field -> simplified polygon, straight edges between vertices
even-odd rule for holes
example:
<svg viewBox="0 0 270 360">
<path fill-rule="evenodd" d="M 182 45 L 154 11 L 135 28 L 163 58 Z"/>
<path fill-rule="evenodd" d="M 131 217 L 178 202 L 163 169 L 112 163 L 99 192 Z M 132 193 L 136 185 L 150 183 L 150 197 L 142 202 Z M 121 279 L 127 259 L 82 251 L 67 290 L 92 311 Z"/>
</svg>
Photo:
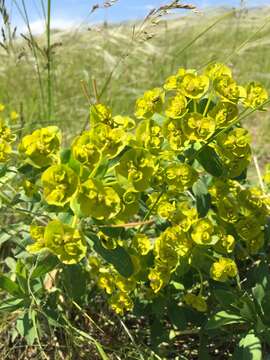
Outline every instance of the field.
<svg viewBox="0 0 270 360">
<path fill-rule="evenodd" d="M 80 134 L 88 125 L 90 105 L 100 101 L 111 107 L 114 114 L 134 116 L 136 99 L 149 89 L 162 86 L 166 78 L 181 68 L 201 69 L 213 62 L 221 62 L 232 68 L 236 80 L 243 85 L 252 80 L 262 83 L 270 92 L 270 8 L 244 8 L 234 10 L 226 9 L 210 9 L 198 12 L 189 11 L 173 17 L 163 17 L 155 23 L 151 17 L 135 23 L 87 25 L 83 24 L 72 30 L 65 31 L 53 29 L 49 36 L 28 34 L 16 37 L 8 36 L 13 24 L 8 24 L 2 33 L 0 75 L 0 102 L 6 105 L 6 111 L 17 111 L 20 137 L 41 126 L 57 125 L 62 130 L 64 146 L 68 147 L 75 134 Z M 73 296 L 77 289 L 68 270 L 62 270 L 66 277 L 61 285 L 69 297 L 66 303 L 60 295 L 58 304 L 64 314 L 68 314 L 63 323 L 54 324 L 59 320 L 54 313 L 46 313 L 40 304 L 42 300 L 33 298 L 34 305 L 30 305 L 34 333 L 44 334 L 31 344 L 30 333 L 21 334 L 27 329 L 26 318 L 16 311 L 9 314 L 0 311 L 0 360 L 27 359 L 73 360 L 82 359 L 151 360 L 160 359 L 210 359 L 202 349 L 198 358 L 198 338 L 203 348 L 207 340 L 201 337 L 196 330 L 171 331 L 169 336 L 176 341 L 168 353 L 166 347 L 158 354 L 150 349 L 153 335 L 147 327 L 146 318 L 132 315 L 121 317 L 110 310 L 100 291 L 94 285 L 88 294 Z M 270 160 L 270 135 L 269 111 L 259 111 L 246 118 L 241 125 L 249 130 L 252 136 L 253 157 L 249 171 L 249 183 L 256 184 L 262 182 L 261 175 L 265 166 Z M 10 269 L 12 281 L 16 278 L 13 247 L 6 243 L 0 248 L 1 272 Z M 215 345 L 210 342 L 206 345 L 213 359 L 231 359 L 232 348 L 224 349 L 224 344 Z M 51 302 L 60 289 L 54 287 L 58 274 L 52 270 L 51 279 L 46 279 L 45 287 Z M 36 326 L 35 319 L 40 310 L 40 318 L 48 316 L 48 326 L 41 321 Z M 96 299 L 86 307 L 79 306 L 92 296 Z M 158 299 L 155 310 L 157 315 L 163 306 Z M 260 360 L 260 357 L 243 357 L 239 355 L 238 359 Z M 260 261 L 251 257 L 251 267 Z M 142 219 L 147 221 L 151 214 L 151 210 Z M 269 338 L 264 350 L 269 353 Z M 4 299 L 6 293 L 0 292 L 0 298 Z M 237 278 L 237 288 L 242 289 Z M 29 279 L 28 289 L 32 297 Z M 14 220 L 11 214 L 8 222 Z"/>
</svg>

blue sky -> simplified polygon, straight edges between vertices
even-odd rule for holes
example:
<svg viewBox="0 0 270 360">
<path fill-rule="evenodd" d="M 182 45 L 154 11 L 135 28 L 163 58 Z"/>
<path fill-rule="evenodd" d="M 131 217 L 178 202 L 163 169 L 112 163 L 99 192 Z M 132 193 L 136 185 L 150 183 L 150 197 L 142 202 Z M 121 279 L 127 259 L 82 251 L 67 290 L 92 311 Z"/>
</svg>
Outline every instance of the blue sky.
<svg viewBox="0 0 270 360">
<path fill-rule="evenodd" d="M 62 28 L 67 28 L 85 22 L 91 23 L 106 20 L 115 22 L 133 19 L 138 19 L 143 17 L 148 13 L 151 8 L 156 7 L 169 2 L 169 0 L 118 0 L 116 4 L 110 8 L 105 10 L 99 10 L 90 15 L 90 12 L 93 5 L 98 3 L 102 4 L 103 0 L 52 0 L 52 23 L 53 27 Z M 41 0 L 25 0 L 25 2 L 30 19 L 31 24 L 34 32 L 41 32 L 44 25 L 42 14 Z M 241 0 L 183 0 L 182 3 L 190 3 L 195 5 L 202 10 L 206 7 L 211 7 L 226 6 L 230 7 L 235 6 L 239 6 Z M 18 27 L 21 32 L 25 26 L 21 15 L 19 14 L 15 4 L 20 7 L 22 3 L 21 0 L 7 0 L 8 6 L 11 7 L 13 21 Z M 270 5 L 270 0 L 247 0 L 243 2 L 248 6 L 255 6 Z"/>
</svg>

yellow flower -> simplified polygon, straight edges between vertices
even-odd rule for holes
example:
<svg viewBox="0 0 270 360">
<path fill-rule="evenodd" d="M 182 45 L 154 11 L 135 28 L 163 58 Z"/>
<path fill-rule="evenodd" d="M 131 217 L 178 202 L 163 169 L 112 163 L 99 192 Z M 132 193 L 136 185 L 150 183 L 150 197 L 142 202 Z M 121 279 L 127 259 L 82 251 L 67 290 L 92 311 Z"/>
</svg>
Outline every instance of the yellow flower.
<svg viewBox="0 0 270 360">
<path fill-rule="evenodd" d="M 165 171 L 165 180 L 170 187 L 171 190 L 182 191 L 187 189 L 191 187 L 195 182 L 198 178 L 198 174 L 190 165 L 183 163 L 177 163 L 169 165 Z"/>
<path fill-rule="evenodd" d="M 223 282 L 227 281 L 230 277 L 233 277 L 237 276 L 238 271 L 235 263 L 232 259 L 221 257 L 218 261 L 213 263 L 210 270 L 210 274 L 212 278 L 213 279 L 217 281 Z"/>
<path fill-rule="evenodd" d="M 0 139 L 0 163 L 2 162 L 6 162 L 9 158 L 10 154 L 12 153 L 12 149 L 9 143 L 4 140 Z"/>
<path fill-rule="evenodd" d="M 40 168 L 45 167 L 54 163 L 58 160 L 61 140 L 61 134 L 59 130 L 56 126 L 51 126 L 35 130 L 32 134 L 24 136 L 19 146 L 19 150 L 26 162 L 30 163 L 33 167 Z"/>
<path fill-rule="evenodd" d="M 182 117 L 187 111 L 187 101 L 185 96 L 180 93 L 178 93 L 175 97 L 171 99 L 166 110 L 165 111 L 166 116 L 173 119 L 178 119 Z"/>
<path fill-rule="evenodd" d="M 206 76 L 207 76 L 212 80 L 214 80 L 219 77 L 225 75 L 230 77 L 232 76 L 232 72 L 230 68 L 225 65 L 221 63 L 213 63 L 208 65 L 205 71 Z"/>
<path fill-rule="evenodd" d="M 197 296 L 193 294 L 189 293 L 183 297 L 184 302 L 195 309 L 200 312 L 206 312 L 207 310 L 207 304 L 205 300 L 202 296 L 199 295 Z"/>
<path fill-rule="evenodd" d="M 31 253 L 36 253 L 41 251 L 44 249 L 50 251 L 58 257 L 60 261 L 66 264 L 74 264 L 79 262 L 86 254 L 87 249 L 85 240 L 83 236 L 80 231 L 68 225 L 62 223 L 58 220 L 51 220 L 46 227 L 42 226 L 31 225 L 30 230 L 30 234 L 33 240 L 35 241 L 34 244 L 27 246 L 27 250 Z"/>
<path fill-rule="evenodd" d="M 41 251 L 41 250 L 46 249 L 46 245 L 44 237 L 45 230 L 45 226 L 30 225 L 30 234 L 31 238 L 35 241 L 34 244 L 29 245 L 26 247 L 27 251 L 34 254 Z"/>
<path fill-rule="evenodd" d="M 65 165 L 53 165 L 46 170 L 42 175 L 41 179 L 43 188 L 44 197 L 47 203 L 51 205 L 55 205 L 61 207 L 65 205 L 70 201 L 77 191 L 79 183 L 79 179 L 75 172 L 72 169 Z"/>
<path fill-rule="evenodd" d="M 10 114 L 10 119 L 15 122 L 17 119 L 18 121 L 19 115 L 16 111 L 15 111 L 11 111 Z"/>
<path fill-rule="evenodd" d="M 99 150 L 96 145 L 92 143 L 91 138 L 91 134 L 88 130 L 82 134 L 82 135 L 78 137 L 73 141 L 72 148 L 72 154 L 74 158 L 82 164 L 86 166 L 92 171 L 95 166 L 99 160 L 101 155 Z"/>
<path fill-rule="evenodd" d="M 183 78 L 181 82 L 181 92 L 187 97 L 193 99 L 198 99 L 202 97 L 207 91 L 209 87 L 209 78 L 206 76 L 202 75 L 198 75 L 190 73 L 187 73 Z"/>
<path fill-rule="evenodd" d="M 54 220 L 49 222 L 45 229 L 44 236 L 45 243 L 45 247 L 47 248 L 58 257 L 60 261 L 66 264 L 76 264 L 86 256 L 87 247 L 86 246 L 86 242 L 83 236 L 79 230 L 72 227 L 68 225 L 62 223 L 58 220 Z"/>
<path fill-rule="evenodd" d="M 169 119 L 164 123 L 163 127 L 163 131 L 164 135 L 167 139 L 172 150 L 177 151 L 183 151 L 186 146 L 188 145 L 189 141 L 185 135 L 181 125 L 181 122 L 177 119 Z"/>
<path fill-rule="evenodd" d="M 231 76 L 227 75 L 223 75 L 215 79 L 214 83 L 214 87 L 216 91 L 220 96 L 223 102 L 225 102 L 229 101 L 229 102 L 237 104 L 239 100 L 245 99 L 246 95 L 246 89 L 241 86 L 239 86 Z"/>
<path fill-rule="evenodd" d="M 193 224 L 192 228 L 191 237 L 194 242 L 199 245 L 209 245 L 214 243 L 219 239 L 215 239 L 214 234 L 215 236 L 215 231 L 214 226 L 210 220 L 208 219 L 200 219 L 195 223 Z"/>
<path fill-rule="evenodd" d="M 105 290 L 106 293 L 110 295 L 112 294 L 115 288 L 115 286 L 114 281 L 115 281 L 114 277 L 111 273 L 107 272 L 101 272 L 99 276 L 98 277 L 97 283 L 98 285 L 101 289 Z"/>
<path fill-rule="evenodd" d="M 112 310 L 116 313 L 120 315 L 124 315 L 124 312 L 127 311 L 131 311 L 133 308 L 133 303 L 131 299 L 126 293 L 121 292 L 114 294 L 110 299 L 110 303 Z"/>
<path fill-rule="evenodd" d="M 168 271 L 167 267 L 164 265 L 157 263 L 155 267 L 151 269 L 148 275 L 148 279 L 150 280 L 150 286 L 154 292 L 155 293 L 159 292 L 162 288 L 168 284 L 170 279 L 170 271 Z"/>
<path fill-rule="evenodd" d="M 215 124 L 215 120 L 210 117 L 205 117 L 202 115 L 198 113 L 188 113 L 183 119 L 182 124 L 182 128 L 184 133 L 188 140 L 193 141 L 204 141 L 208 139 L 214 134 L 216 125 Z"/>
<path fill-rule="evenodd" d="M 236 105 L 228 102 L 219 102 L 209 113 L 210 116 L 215 120 L 217 128 L 218 127 L 226 127 L 232 123 L 237 120 L 238 114 L 238 109 Z"/>
<path fill-rule="evenodd" d="M 3 112 L 5 109 L 5 105 L 1 103 L 0 104 L 0 112 Z"/>
<path fill-rule="evenodd" d="M 136 102 L 136 106 L 135 115 L 138 119 L 147 118 L 151 117 L 154 113 L 158 113 L 161 112 L 164 101 L 164 93 L 163 89 L 159 88 L 155 88 L 153 89 L 148 91 L 144 93 L 143 97 L 139 98 Z"/>
<path fill-rule="evenodd" d="M 99 104 L 92 105 L 90 108 L 90 126 L 92 127 L 98 124 L 103 123 L 107 125 L 112 125 L 112 113 L 110 108 L 103 104 L 99 103 Z"/>
<path fill-rule="evenodd" d="M 235 238 L 231 235 L 221 234 L 220 237 L 220 239 L 215 246 L 215 250 L 216 250 L 219 252 L 226 254 L 232 253 L 234 251 L 235 243 Z"/>
<path fill-rule="evenodd" d="M 132 244 L 136 251 L 143 256 L 147 255 L 152 248 L 152 245 L 150 240 L 146 235 L 142 234 L 137 234 L 132 240 Z"/>
<path fill-rule="evenodd" d="M 268 99 L 268 92 L 260 83 L 252 82 L 247 86 L 247 94 L 245 99 L 244 100 L 244 105 L 247 107 L 255 109 L 263 105 Z"/>
<path fill-rule="evenodd" d="M 117 192 L 111 187 L 102 184 L 99 180 L 89 179 L 81 185 L 80 191 L 78 196 L 78 200 L 82 213 L 86 216 L 90 216 L 100 220 L 110 219 L 116 216 L 121 210 L 121 201 L 119 196 Z"/>
<path fill-rule="evenodd" d="M 0 121 L 0 140 L 3 140 L 9 143 L 15 141 L 16 137 L 12 132 L 11 130 L 1 118 Z"/>
</svg>

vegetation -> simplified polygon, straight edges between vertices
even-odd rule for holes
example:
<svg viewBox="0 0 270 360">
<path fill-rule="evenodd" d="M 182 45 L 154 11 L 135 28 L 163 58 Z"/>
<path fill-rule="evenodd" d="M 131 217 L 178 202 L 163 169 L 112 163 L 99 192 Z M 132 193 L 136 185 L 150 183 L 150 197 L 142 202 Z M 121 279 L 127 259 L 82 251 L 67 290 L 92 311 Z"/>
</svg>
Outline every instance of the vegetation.
<svg viewBox="0 0 270 360">
<path fill-rule="evenodd" d="M 0 85 L 1 111 L 0 136 L 0 242 L 1 246 L 0 311 L 2 320 L 0 358 L 90 359 L 261 359 L 270 353 L 269 297 L 270 286 L 269 263 L 269 167 L 262 176 L 261 168 L 267 161 L 267 111 L 269 82 L 267 78 L 267 21 L 262 21 L 262 10 L 241 10 L 167 19 L 167 11 L 181 7 L 178 0 L 151 12 L 142 23 L 118 25 L 70 32 L 50 31 L 50 0 L 46 13 L 47 36 L 34 37 L 31 30 L 19 40 L 15 37 L 4 2 L 0 3 L 4 23 L 2 45 L 3 59 Z M 27 13 L 23 1 L 20 10 L 28 25 Z M 250 134 L 256 136 L 253 145 Z"/>
</svg>

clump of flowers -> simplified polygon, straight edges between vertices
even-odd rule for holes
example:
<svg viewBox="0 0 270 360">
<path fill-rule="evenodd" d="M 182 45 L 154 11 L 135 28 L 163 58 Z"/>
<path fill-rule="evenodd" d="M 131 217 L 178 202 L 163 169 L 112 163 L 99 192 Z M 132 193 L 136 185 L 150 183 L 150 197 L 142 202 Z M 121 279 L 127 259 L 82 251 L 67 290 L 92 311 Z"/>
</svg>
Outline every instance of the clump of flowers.
<svg viewBox="0 0 270 360">
<path fill-rule="evenodd" d="M 33 209 L 46 215 L 29 225 L 30 240 L 27 249 L 30 253 L 48 252 L 56 256 L 63 265 L 80 264 L 89 268 L 90 277 L 105 294 L 112 309 L 120 316 L 134 308 L 136 300 L 155 299 L 162 296 L 202 313 L 209 311 L 207 303 L 213 284 L 222 283 L 233 288 L 237 287 L 243 261 L 257 255 L 266 245 L 266 226 L 269 213 L 270 200 L 265 190 L 250 186 L 246 179 L 246 171 L 251 159 L 251 137 L 240 121 L 249 111 L 262 110 L 268 98 L 267 92 L 261 84 L 252 82 L 244 86 L 237 83 L 228 67 L 221 64 L 212 64 L 200 73 L 193 69 L 180 69 L 166 80 L 163 87 L 151 89 L 136 101 L 134 116 L 113 115 L 112 110 L 102 103 L 92 105 L 90 111 L 90 128 L 74 138 L 70 148 L 61 150 L 61 131 L 54 126 L 38 129 L 20 139 L 17 144 L 17 159 L 11 158 L 16 137 L 5 121 L 0 120 L 0 162 L 9 167 L 20 164 L 18 172 L 24 199 L 33 199 Z M 268 167 L 264 179 L 266 187 L 270 185 L 270 171 Z"/>
</svg>

